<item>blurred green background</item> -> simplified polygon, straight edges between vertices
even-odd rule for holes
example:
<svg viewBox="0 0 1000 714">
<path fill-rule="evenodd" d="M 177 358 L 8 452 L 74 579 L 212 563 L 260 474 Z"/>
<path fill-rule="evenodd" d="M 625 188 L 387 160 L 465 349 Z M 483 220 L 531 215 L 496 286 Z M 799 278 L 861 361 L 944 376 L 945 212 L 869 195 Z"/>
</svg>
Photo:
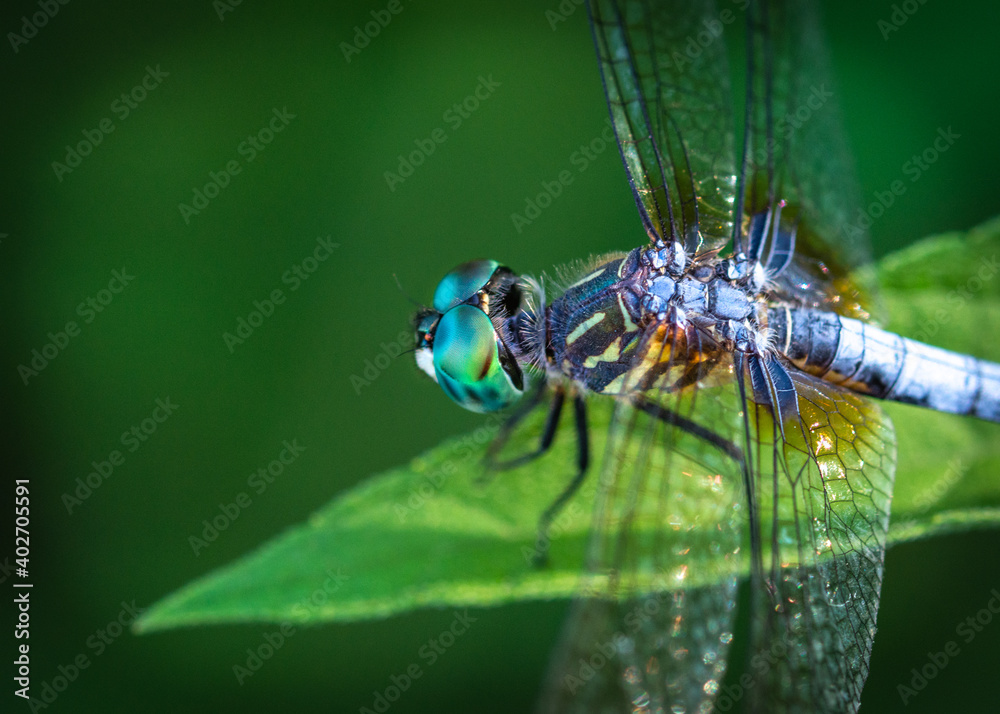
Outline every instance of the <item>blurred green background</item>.
<svg viewBox="0 0 1000 714">
<path fill-rule="evenodd" d="M 194 629 L 137 637 L 126 631 L 97 652 L 96 639 L 127 601 L 142 607 L 258 546 L 350 486 L 482 421 L 454 407 L 406 358 L 379 358 L 407 327 L 412 307 L 392 276 L 416 299 L 428 299 L 444 270 L 472 257 L 491 256 L 527 273 L 644 240 L 616 149 L 604 152 L 531 224 L 518 233 L 509 217 L 570 163 L 570 153 L 600 134 L 606 114 L 585 12 L 581 7 L 553 30 L 544 14 L 558 3 L 400 2 L 401 12 L 348 63 L 340 46 L 387 3 L 70 2 L 23 44 L 0 46 L 3 182 L 0 233 L 7 338 L 3 381 L 9 477 L 32 479 L 32 694 L 83 653 L 91 662 L 48 709 L 63 712 L 358 711 L 451 622 L 452 612 L 425 611 L 385 621 L 299 630 L 256 675 L 238 684 L 231 669 L 274 628 L 265 624 Z M 876 256 L 938 231 L 968 228 L 1000 211 L 996 177 L 1000 6 L 985 2 L 925 4 L 886 41 L 876 23 L 892 14 L 890 3 L 836 3 L 825 12 L 840 101 L 866 198 L 902 176 L 902 163 L 931 144 L 939 128 L 952 127 L 961 137 L 871 228 Z M 1000 535 L 990 532 L 904 546 L 890 552 L 865 711 L 903 710 L 896 687 L 950 639 L 958 622 L 983 607 L 999 581 Z M 566 607 L 561 602 L 474 611 L 480 622 L 392 706 L 393 711 L 529 711 Z M 905 709 L 910 712 L 972 709 L 998 698 L 994 688 L 1000 624 L 991 625 Z M 188 541 L 294 438 L 306 449 L 197 557 Z M 390 191 L 383 174 L 437 128 L 448 136 L 413 174 Z M 116 448 L 125 461 L 70 514 L 62 497 Z M 25 385 L 17 369 L 73 319 L 81 332 Z M 242 168 L 199 214 L 185 221 L 178 208 L 232 159 Z M 277 288 L 287 299 L 232 352 L 222 338 Z M 107 118 L 114 128 L 75 169 L 58 177 L 52 165 Z M 156 399 L 169 398 L 178 409 L 131 453 L 120 436 L 152 415 Z M 312 254 L 318 237 L 340 245 L 296 291 L 281 276 Z M 107 287 L 115 269 L 136 278 L 88 323 L 78 306 Z M 500 84 L 457 128 L 443 113 L 472 93 L 482 75 Z M 295 117 L 251 160 L 238 147 L 284 108 Z M 142 82 L 148 65 L 168 73 L 127 115 L 115 100 Z M 2 32 L 22 34 L 22 16 L 40 12 L 36 2 L 14 0 L 0 12 Z"/>
</svg>

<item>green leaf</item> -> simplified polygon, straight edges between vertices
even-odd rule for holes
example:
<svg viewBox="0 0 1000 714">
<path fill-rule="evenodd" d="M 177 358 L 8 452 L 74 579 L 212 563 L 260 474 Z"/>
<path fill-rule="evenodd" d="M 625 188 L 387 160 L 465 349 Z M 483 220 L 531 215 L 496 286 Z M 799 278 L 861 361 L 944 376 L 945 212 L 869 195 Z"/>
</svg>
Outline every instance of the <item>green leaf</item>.
<svg viewBox="0 0 1000 714">
<path fill-rule="evenodd" d="M 587 488 L 568 506 L 552 541 L 551 568 L 539 569 L 531 565 L 538 516 L 564 488 L 576 455 L 572 434 L 561 434 L 549 454 L 523 467 L 498 473 L 488 484 L 483 482 L 482 453 L 498 430 L 499 421 L 494 417 L 472 434 L 445 442 L 414 459 L 408 466 L 380 474 L 340 496 L 299 525 L 248 556 L 183 588 L 147 611 L 137 627 L 144 631 L 188 624 L 260 620 L 306 622 L 329 620 L 342 621 L 380 617 L 427 605 L 493 605 L 525 599 L 566 597 L 577 587 L 589 516 Z M 329 573 L 341 574 L 341 584 L 324 602 L 317 604 Z M 536 438 L 514 435 L 511 450 L 534 448 Z M 594 434 L 607 432 L 608 410 L 597 410 Z M 536 414 L 522 432 L 538 435 L 544 414 Z"/>
<path fill-rule="evenodd" d="M 380 474 L 332 501 L 308 520 L 240 560 L 190 584 L 148 609 L 136 627 L 141 631 L 217 622 L 286 621 L 299 623 L 355 620 L 387 616 L 424 606 L 495 605 L 521 600 L 570 597 L 578 586 L 593 497 L 593 480 L 570 503 L 552 533 L 550 568 L 533 567 L 537 518 L 565 486 L 576 454 L 572 433 L 562 433 L 550 453 L 520 468 L 498 473 L 486 484 L 480 459 L 501 422 L 494 416 L 473 433 L 435 447 L 403 467 Z M 1000 425 L 888 403 L 900 444 L 890 541 L 896 543 L 942 533 L 1000 525 Z M 1000 218 L 966 233 L 931 237 L 883 260 L 877 272 L 892 320 L 886 327 L 901 334 L 985 358 L 1000 359 L 1000 350 L 984 337 L 1000 332 Z M 537 412 L 512 439 L 509 451 L 522 454 L 534 448 L 544 415 Z M 607 400 L 592 400 L 591 416 L 594 452 L 600 454 L 610 415 Z M 719 568 L 704 567 L 702 577 L 718 577 Z"/>
</svg>

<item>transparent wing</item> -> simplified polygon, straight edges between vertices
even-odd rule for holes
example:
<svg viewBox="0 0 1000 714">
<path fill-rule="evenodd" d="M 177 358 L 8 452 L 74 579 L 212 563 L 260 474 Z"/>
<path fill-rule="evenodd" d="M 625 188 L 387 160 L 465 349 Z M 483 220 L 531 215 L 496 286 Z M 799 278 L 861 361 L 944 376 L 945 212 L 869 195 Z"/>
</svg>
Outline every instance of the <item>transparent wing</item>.
<svg viewBox="0 0 1000 714">
<path fill-rule="evenodd" d="M 885 541 L 895 465 L 895 440 L 891 423 L 876 403 L 788 367 L 797 393 L 798 413 L 783 424 L 776 424 L 769 406 L 747 402 L 747 449 L 751 489 L 752 553 L 753 638 L 748 670 L 757 685 L 748 691 L 758 710 L 781 712 L 856 712 L 868 668 L 880 593 Z M 780 199 L 788 202 L 781 219 L 797 225 L 796 260 L 780 281 L 779 290 L 791 299 L 809 303 L 819 297 L 829 309 L 855 317 L 869 317 L 872 285 L 859 285 L 856 269 L 871 260 L 867 234 L 856 220 L 857 193 L 814 1 L 768 0 L 748 6 L 748 143 L 740 176 L 746 176 L 746 215 L 772 209 Z"/>
<path fill-rule="evenodd" d="M 839 109 L 815 2 L 799 0 L 768 0 L 748 5 L 747 95 L 749 124 L 741 174 L 745 178 L 745 215 L 766 211 L 782 199 L 787 202 L 782 221 L 797 224 L 795 274 L 785 283 L 813 288 L 828 283 L 820 292 L 839 297 L 829 308 L 848 315 L 867 317 L 874 294 L 873 283 L 828 285 L 836 278 L 841 280 L 872 259 L 867 231 L 858 221 L 859 196 L 852 163 L 842 131 Z"/>
<path fill-rule="evenodd" d="M 868 670 L 878 608 L 895 465 L 895 439 L 892 424 L 876 402 L 790 368 L 798 399 L 798 415 L 776 425 L 769 407 L 750 402 L 747 409 L 754 511 L 760 514 L 760 547 L 753 555 L 752 585 L 753 615 L 750 672 L 758 682 L 750 693 L 763 712 L 856 712 Z"/>
<path fill-rule="evenodd" d="M 702 248 L 721 248 L 731 237 L 735 191 L 734 126 L 723 26 L 734 20 L 732 9 L 718 14 L 710 1 L 590 0 L 589 5 L 592 30 L 610 112 L 629 180 L 645 229 L 653 242 L 679 240 L 690 253 Z"/>
<path fill-rule="evenodd" d="M 741 415 L 731 369 L 706 359 L 705 372 L 718 368 L 724 387 L 695 386 L 690 366 L 676 361 L 665 331 L 652 330 L 642 341 L 634 367 L 617 388 L 617 402 L 596 488 L 592 536 L 582 592 L 565 627 L 562 647 L 555 653 L 541 712 L 710 712 L 725 668 L 734 625 L 737 581 L 741 571 L 743 511 L 739 448 L 714 430 L 740 434 Z M 664 389 L 668 381 L 675 386 L 679 380 L 690 387 Z"/>
<path fill-rule="evenodd" d="M 543 712 L 660 711 L 708 712 L 733 690 L 720 691 L 734 628 L 734 607 L 738 574 L 751 571 L 751 647 L 746 669 L 754 684 L 741 690 L 762 711 L 856 712 L 868 666 L 878 605 L 895 454 L 892 427 L 875 403 L 789 368 L 798 397 L 799 414 L 778 426 L 768 406 L 744 400 L 749 380 L 735 371 L 732 357 L 690 329 L 682 332 L 654 326 L 646 333 L 633 368 L 618 386 L 617 404 L 598 483 L 587 576 L 550 673 Z"/>
</svg>

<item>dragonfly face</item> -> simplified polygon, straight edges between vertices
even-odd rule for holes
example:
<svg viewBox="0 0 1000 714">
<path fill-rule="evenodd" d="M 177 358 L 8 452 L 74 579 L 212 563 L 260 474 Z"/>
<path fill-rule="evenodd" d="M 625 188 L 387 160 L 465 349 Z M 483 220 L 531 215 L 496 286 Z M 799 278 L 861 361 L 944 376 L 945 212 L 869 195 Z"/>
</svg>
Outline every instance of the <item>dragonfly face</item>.
<svg viewBox="0 0 1000 714">
<path fill-rule="evenodd" d="M 493 260 L 476 260 L 460 265 L 443 278 L 435 291 L 432 309 L 421 310 L 416 317 L 416 359 L 418 366 L 441 386 L 445 393 L 461 406 L 475 412 L 494 412 L 510 406 L 524 393 L 525 376 L 511 345 L 510 325 L 525 316 L 522 307 L 522 289 L 513 273 Z"/>
</svg>

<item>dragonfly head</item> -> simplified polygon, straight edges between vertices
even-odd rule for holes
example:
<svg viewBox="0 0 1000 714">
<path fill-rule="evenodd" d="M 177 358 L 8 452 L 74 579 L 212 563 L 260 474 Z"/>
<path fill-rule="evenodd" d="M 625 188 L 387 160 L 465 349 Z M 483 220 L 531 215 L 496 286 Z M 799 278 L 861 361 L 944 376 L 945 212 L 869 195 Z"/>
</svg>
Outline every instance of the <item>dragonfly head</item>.
<svg viewBox="0 0 1000 714">
<path fill-rule="evenodd" d="M 512 348 L 507 322 L 521 310 L 522 289 L 517 277 L 510 269 L 493 260 L 477 260 L 462 264 L 447 274 L 436 287 L 432 308 L 422 308 L 415 317 L 416 341 L 416 361 L 419 367 L 440 385 L 451 398 L 466 409 L 477 412 L 494 412 L 509 406 L 523 394 L 525 377 Z"/>
</svg>

